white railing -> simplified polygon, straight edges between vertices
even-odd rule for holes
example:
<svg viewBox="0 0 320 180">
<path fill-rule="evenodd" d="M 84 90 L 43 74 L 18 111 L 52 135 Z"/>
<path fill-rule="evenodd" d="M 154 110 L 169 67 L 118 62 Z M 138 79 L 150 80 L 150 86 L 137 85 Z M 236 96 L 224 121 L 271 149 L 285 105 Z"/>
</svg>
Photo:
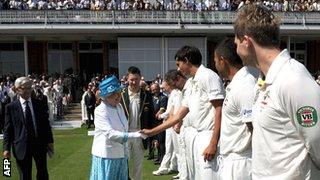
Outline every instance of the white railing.
<svg viewBox="0 0 320 180">
<path fill-rule="evenodd" d="M 176 24 L 180 23 L 187 24 L 232 24 L 236 16 L 236 12 L 222 11 L 204 11 L 200 12 L 196 11 L 88 11 L 84 10 L 76 11 L 71 10 L 61 11 L 18 11 L 11 10 L 7 11 L 0 11 L 0 24 L 124 24 L 128 23 L 141 24 Z M 283 24 L 308 25 L 320 25 L 320 13 L 312 12 L 308 13 L 290 12 L 279 12 L 275 14 L 281 18 Z"/>
</svg>

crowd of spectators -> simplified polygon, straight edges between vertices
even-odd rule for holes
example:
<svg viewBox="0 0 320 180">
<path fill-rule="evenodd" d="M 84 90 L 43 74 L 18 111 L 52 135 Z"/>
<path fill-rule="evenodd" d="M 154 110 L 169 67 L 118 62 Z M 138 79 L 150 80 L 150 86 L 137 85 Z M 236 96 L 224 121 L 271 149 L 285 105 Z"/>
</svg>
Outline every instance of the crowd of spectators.
<svg viewBox="0 0 320 180">
<path fill-rule="evenodd" d="M 320 1 L 318 0 L 245 0 L 0 0 L 0 10 L 95 10 L 99 11 L 100 10 L 191 10 L 202 11 L 206 10 L 223 11 L 235 11 L 243 6 L 251 3 L 264 4 L 275 11 L 294 12 L 305 12 L 320 11 Z"/>
</svg>

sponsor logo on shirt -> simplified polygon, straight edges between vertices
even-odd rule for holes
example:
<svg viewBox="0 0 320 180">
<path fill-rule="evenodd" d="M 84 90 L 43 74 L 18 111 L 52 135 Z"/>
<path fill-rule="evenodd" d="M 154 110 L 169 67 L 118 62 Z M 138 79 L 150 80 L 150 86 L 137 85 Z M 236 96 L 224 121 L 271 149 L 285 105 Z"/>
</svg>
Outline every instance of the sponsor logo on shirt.
<svg viewBox="0 0 320 180">
<path fill-rule="evenodd" d="M 318 118 L 318 117 L 316 109 L 310 106 L 305 106 L 300 108 L 299 108 L 296 114 L 297 115 L 297 119 L 299 124 L 304 127 L 312 127 L 317 124 Z"/>
<path fill-rule="evenodd" d="M 243 110 L 243 115 L 246 119 L 247 118 L 251 117 L 252 113 L 252 110 L 250 109 L 245 110 L 247 109 Z"/>
</svg>

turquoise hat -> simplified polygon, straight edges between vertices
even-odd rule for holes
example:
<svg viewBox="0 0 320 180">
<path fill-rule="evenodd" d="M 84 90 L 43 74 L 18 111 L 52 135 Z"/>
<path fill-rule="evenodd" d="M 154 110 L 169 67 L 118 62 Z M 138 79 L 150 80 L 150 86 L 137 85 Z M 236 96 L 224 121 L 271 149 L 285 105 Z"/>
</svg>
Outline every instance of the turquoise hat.
<svg viewBox="0 0 320 180">
<path fill-rule="evenodd" d="M 100 90 L 100 94 L 98 94 L 102 97 L 105 97 L 111 95 L 111 94 L 122 90 L 123 88 L 116 77 L 114 75 L 112 76 L 108 78 L 107 78 L 100 83 L 99 88 Z"/>
</svg>

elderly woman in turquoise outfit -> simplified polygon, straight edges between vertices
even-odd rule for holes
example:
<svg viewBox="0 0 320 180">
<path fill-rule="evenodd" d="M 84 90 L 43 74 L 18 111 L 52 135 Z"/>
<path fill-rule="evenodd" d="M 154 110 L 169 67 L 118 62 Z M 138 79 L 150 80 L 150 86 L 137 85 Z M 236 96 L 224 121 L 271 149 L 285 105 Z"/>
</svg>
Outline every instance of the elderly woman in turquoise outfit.
<svg viewBox="0 0 320 180">
<path fill-rule="evenodd" d="M 147 137 L 139 132 L 128 132 L 128 123 L 123 108 L 120 103 L 122 87 L 115 75 L 104 80 L 100 84 L 100 96 L 104 101 L 95 110 L 95 133 L 92 148 L 92 165 L 90 177 L 90 180 L 128 180 L 128 159 L 127 140 L 133 138 L 145 138 Z"/>
</svg>

